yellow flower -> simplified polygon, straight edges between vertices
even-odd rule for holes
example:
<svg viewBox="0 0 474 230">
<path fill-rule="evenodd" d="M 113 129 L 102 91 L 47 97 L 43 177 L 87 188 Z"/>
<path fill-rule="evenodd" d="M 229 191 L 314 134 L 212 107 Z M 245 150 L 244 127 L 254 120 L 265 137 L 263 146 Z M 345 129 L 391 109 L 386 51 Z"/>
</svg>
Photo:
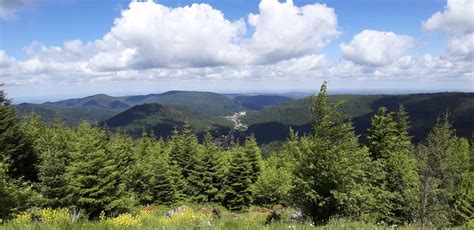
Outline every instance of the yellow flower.
<svg viewBox="0 0 474 230">
<path fill-rule="evenodd" d="M 122 214 L 114 218 L 108 219 L 107 222 L 113 225 L 120 227 L 127 227 L 135 225 L 139 225 L 140 223 L 138 218 L 133 216 L 132 215 L 127 213 L 128 214 Z"/>
<path fill-rule="evenodd" d="M 16 215 L 14 219 L 12 221 L 13 224 L 23 224 L 27 223 L 31 221 L 31 214 L 27 213 L 23 213 L 23 214 Z"/>
<path fill-rule="evenodd" d="M 66 209 L 54 209 L 49 208 L 41 210 L 40 217 L 41 221 L 44 223 L 61 223 L 68 222 L 71 220 L 71 216 L 70 212 Z"/>
</svg>

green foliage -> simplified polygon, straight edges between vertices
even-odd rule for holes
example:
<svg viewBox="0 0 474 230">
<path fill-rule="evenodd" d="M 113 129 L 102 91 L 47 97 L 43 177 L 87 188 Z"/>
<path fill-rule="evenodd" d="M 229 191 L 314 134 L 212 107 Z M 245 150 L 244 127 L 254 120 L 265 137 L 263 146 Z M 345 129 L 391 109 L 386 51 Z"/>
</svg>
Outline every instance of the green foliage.
<svg viewBox="0 0 474 230">
<path fill-rule="evenodd" d="M 369 214 L 369 210 L 373 205 L 371 178 L 373 167 L 367 149 L 359 146 L 351 125 L 340 112 L 335 109 L 338 103 L 329 102 L 326 90 L 326 84 L 323 84 L 319 95 L 313 97 L 314 103 L 313 111 L 316 116 L 317 123 L 314 124 L 314 135 L 300 138 L 298 146 L 299 152 L 294 154 L 299 157 L 295 170 L 295 184 L 293 192 L 293 200 L 316 222 L 327 222 L 331 216 L 348 216 L 354 218 L 362 218 Z"/>
<path fill-rule="evenodd" d="M 408 119 L 403 107 L 400 108 L 396 115 L 389 113 L 385 107 L 381 107 L 377 113 L 372 117 L 372 125 L 368 132 L 368 148 L 374 162 L 380 167 L 381 173 L 376 182 L 377 190 L 376 189 L 377 204 L 376 208 L 379 221 L 395 224 L 411 223 L 415 220 L 414 218 L 417 207 L 418 189 L 418 184 L 419 178 L 413 153 L 413 149 L 408 134 L 409 125 L 407 119 Z"/>
<path fill-rule="evenodd" d="M 124 185 L 121 181 L 120 176 L 121 175 L 120 166 L 113 153 L 108 150 L 109 137 L 105 131 L 95 128 L 84 122 L 80 124 L 75 133 L 71 164 L 67 169 L 66 173 L 68 178 L 70 190 L 70 198 L 75 206 L 85 210 L 90 216 L 94 217 L 98 216 L 101 211 L 105 210 L 111 212 L 121 212 L 127 208 L 127 202 L 120 200 L 126 198 L 126 194 L 124 194 Z"/>
<path fill-rule="evenodd" d="M 40 161 L 38 165 L 39 175 L 39 190 L 45 199 L 45 206 L 54 208 L 65 207 L 69 207 L 71 203 L 68 196 L 69 192 L 68 181 L 65 172 L 71 161 L 70 151 L 72 150 L 72 146 L 71 131 L 65 127 L 62 121 L 58 118 L 49 126 L 42 124 L 37 116 L 32 116 L 28 123 L 25 126 L 26 129 L 30 138 L 34 140 L 34 147 L 39 156 Z"/>
<path fill-rule="evenodd" d="M 222 191 L 225 178 L 225 160 L 223 157 L 223 150 L 216 141 L 212 139 L 210 132 L 206 132 L 203 144 L 197 159 L 196 159 L 193 171 L 191 172 L 190 179 L 193 192 L 193 200 L 200 202 L 221 202 L 223 199 L 223 195 Z"/>
<path fill-rule="evenodd" d="M 255 139 L 252 135 L 251 137 L 247 138 L 244 144 L 243 149 L 244 152 L 250 168 L 249 175 L 249 177 L 252 183 L 256 182 L 260 174 L 262 166 L 263 161 L 260 149 L 257 144 Z"/>
<path fill-rule="evenodd" d="M 417 155 L 421 180 L 421 189 L 419 217 L 422 225 L 446 226 L 453 224 L 462 224 L 468 222 L 472 217 L 472 202 L 473 198 L 472 193 L 473 188 L 471 162 L 472 157 L 467 140 L 463 138 L 456 137 L 447 116 L 446 114 L 443 119 L 439 120 L 424 142 L 417 147 Z"/>
<path fill-rule="evenodd" d="M 0 90 L 0 161 L 5 163 L 9 167 L 7 173 L 13 178 L 17 179 L 21 178 L 25 180 L 37 181 L 37 171 L 35 167 L 37 160 L 37 155 L 33 149 L 29 139 L 26 136 L 16 116 L 15 111 L 11 106 L 9 101 L 6 97 L 3 90 Z"/>
<path fill-rule="evenodd" d="M 226 183 L 224 189 L 224 194 L 225 196 L 223 204 L 229 209 L 233 211 L 240 211 L 246 209 L 252 202 L 252 181 L 250 176 L 252 171 L 252 169 L 244 150 L 240 147 L 234 147 L 231 151 L 232 157 L 228 172 L 226 178 Z"/>
<path fill-rule="evenodd" d="M 254 193 L 255 204 L 270 206 L 276 204 L 283 204 L 288 203 L 289 199 L 288 199 L 290 190 L 292 189 L 293 176 L 289 168 L 285 167 L 285 165 L 280 163 L 279 155 L 274 155 L 267 159 L 264 163 L 264 167 L 255 184 Z"/>
<path fill-rule="evenodd" d="M 45 207 L 45 216 L 61 216 L 61 228 L 68 229 L 76 227 L 66 221 L 70 216 L 65 210 L 73 208 L 91 219 L 99 217 L 109 220 L 102 227 L 161 228 L 163 223 L 172 224 L 174 219 L 182 218 L 154 217 L 137 210 L 144 206 L 151 210 L 156 209 L 148 204 L 163 206 L 184 204 L 196 208 L 198 203 L 208 205 L 201 210 L 211 216 L 211 207 L 220 204 L 237 213 L 230 213 L 223 209 L 219 214 L 222 222 L 203 223 L 216 228 L 247 226 L 255 229 L 288 227 L 285 222 L 295 210 L 286 208 L 279 213 L 263 208 L 248 208 L 255 204 L 268 207 L 279 203 L 299 209 L 316 224 L 329 222 L 329 227 L 346 225 L 353 228 L 374 227 L 357 222 L 350 222 L 334 218 L 344 217 L 348 219 L 399 225 L 421 223 L 422 227 L 466 226 L 473 225 L 474 149 L 467 140 L 456 136 L 453 128 L 446 118 L 438 122 L 425 141 L 414 149 L 409 131 L 411 126 L 424 127 L 410 122 L 407 113 L 402 105 L 396 113 L 389 112 L 398 96 L 385 101 L 388 96 L 371 96 L 369 101 L 361 96 L 344 95 L 329 98 L 325 82 L 307 107 L 312 124 L 312 133 L 291 131 L 283 133 L 289 138 L 286 142 L 269 145 L 265 148 L 266 160 L 262 160 L 262 151 L 253 135 L 243 136 L 239 133 L 234 134 L 244 142 L 240 145 L 231 138 L 213 139 L 208 122 L 190 112 L 191 121 L 177 124 L 170 138 L 156 140 L 153 131 L 148 134 L 146 126 L 154 122 L 154 113 L 165 114 L 170 118 L 188 119 L 180 111 L 154 104 L 131 109 L 123 119 L 137 118 L 142 137 L 136 141 L 121 130 L 110 131 L 106 128 L 93 126 L 86 122 L 70 128 L 59 117 L 45 124 L 35 114 L 23 123 L 19 123 L 4 94 L 0 91 L 0 193 L 0 219 L 16 217 L 15 222 L 27 222 L 39 216 L 40 207 Z M 97 95 L 91 98 L 67 102 L 87 108 L 94 108 L 103 106 L 126 107 L 125 101 L 152 101 L 156 94 L 137 98 L 129 97 L 118 99 L 104 95 Z M 382 107 L 373 116 L 365 147 L 360 146 L 352 124 L 346 113 L 363 115 L 367 120 L 372 106 L 389 103 L 388 109 Z M 202 140 L 190 127 L 209 127 Z M 456 111 L 469 112 L 469 105 L 462 103 Z M 428 100 L 431 96 L 418 96 L 402 99 L 416 102 L 418 97 Z M 282 222 L 264 226 L 266 215 L 270 223 L 281 217 Z M 302 110 L 286 104 L 280 106 L 293 108 L 292 117 Z M 194 219 L 193 215 L 202 212 L 187 212 L 183 218 Z M 180 225 L 176 228 L 204 227 L 201 225 Z M 156 98 L 169 97 L 183 92 L 173 92 Z M 346 99 L 350 105 L 340 103 L 337 99 Z M 22 226 L 17 223 L 16 227 L 33 228 L 31 224 Z M 139 218 L 151 218 L 142 225 Z M 151 219 L 162 221 L 157 225 Z M 53 226 L 52 222 L 43 226 Z"/>
<path fill-rule="evenodd" d="M 37 200 L 37 195 L 32 186 L 27 183 L 17 179 L 11 179 L 8 174 L 7 171 L 8 168 L 6 164 L 0 161 L 0 224 L 3 220 L 7 220 L 11 218 L 16 214 L 29 208 L 34 205 Z"/>
</svg>

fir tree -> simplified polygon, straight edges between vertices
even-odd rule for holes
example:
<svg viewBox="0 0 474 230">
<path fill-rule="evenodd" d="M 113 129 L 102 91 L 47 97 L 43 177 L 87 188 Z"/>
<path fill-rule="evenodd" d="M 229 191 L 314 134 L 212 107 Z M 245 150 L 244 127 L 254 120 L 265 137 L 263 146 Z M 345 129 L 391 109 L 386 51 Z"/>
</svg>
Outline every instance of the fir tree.
<svg viewBox="0 0 474 230">
<path fill-rule="evenodd" d="M 170 143 L 170 163 L 180 168 L 181 175 L 184 180 L 183 189 L 183 193 L 191 197 L 194 193 L 189 185 L 190 181 L 190 175 L 194 169 L 196 161 L 199 161 L 200 153 L 198 147 L 198 141 L 196 136 L 192 132 L 191 128 L 188 123 L 185 123 L 182 133 L 179 133 L 176 129 L 173 133 Z"/>
<path fill-rule="evenodd" d="M 388 112 L 386 108 L 381 107 L 372 119 L 372 125 L 368 132 L 368 143 L 369 151 L 374 161 L 381 166 L 381 175 L 377 182 L 378 189 L 377 194 L 377 209 L 379 213 L 379 219 L 392 224 L 401 224 L 414 221 L 414 214 L 416 209 L 418 182 L 419 178 L 416 170 L 416 162 L 413 156 L 411 143 L 407 130 L 409 126 L 407 120 L 407 116 L 402 106 L 397 114 L 397 120 L 395 120 L 393 114 Z"/>
<path fill-rule="evenodd" d="M 158 204 L 162 204 L 169 205 L 177 202 L 178 201 L 182 200 L 182 193 L 180 190 L 179 185 L 182 181 L 181 175 L 172 172 L 176 169 L 168 163 L 167 156 L 163 153 L 155 152 L 155 156 L 152 162 L 151 171 L 152 169 L 151 185 L 154 202 Z"/>
<path fill-rule="evenodd" d="M 251 137 L 247 138 L 244 144 L 243 150 L 244 150 L 247 159 L 250 166 L 250 174 L 249 176 L 252 183 L 255 183 L 257 180 L 261 171 L 262 166 L 262 162 L 263 162 L 260 149 L 257 144 L 255 139 L 252 135 Z"/>
<path fill-rule="evenodd" d="M 300 157 L 295 168 L 295 184 L 293 192 L 293 201 L 301 206 L 306 214 L 318 223 L 327 221 L 331 216 L 349 216 L 353 218 L 361 218 L 368 215 L 374 201 L 372 193 L 371 176 L 373 168 L 367 149 L 359 146 L 351 124 L 336 108 L 338 104 L 330 102 L 327 95 L 325 82 L 318 95 L 313 97 L 313 106 L 312 111 L 316 116 L 316 122 L 314 126 L 314 134 L 300 139 L 298 148 Z"/>
<path fill-rule="evenodd" d="M 0 90 L 0 161 L 7 162 L 8 167 L 9 167 L 7 171 L 13 179 L 23 178 L 24 180 L 37 181 L 38 176 L 36 167 L 37 161 L 37 156 L 29 140 L 24 133 L 13 109 L 3 90 Z"/>
<path fill-rule="evenodd" d="M 224 180 L 224 164 L 222 156 L 222 149 L 216 142 L 212 140 L 212 136 L 208 130 L 204 137 L 204 142 L 201 148 L 200 158 L 195 161 L 195 165 L 190 177 L 190 186 L 192 186 L 194 192 L 193 199 L 198 202 L 218 202 L 222 200 L 223 196 L 222 191 Z"/>
<path fill-rule="evenodd" d="M 446 114 L 443 119 L 439 120 L 427 137 L 417 148 L 417 155 L 421 180 L 419 217 L 422 225 L 446 226 L 452 224 L 459 224 L 467 222 L 466 216 L 472 215 L 472 199 L 473 201 L 472 193 L 467 193 L 464 191 L 473 190 L 471 165 L 470 162 L 471 158 L 470 156 L 469 145 L 466 139 L 456 137 Z"/>
<path fill-rule="evenodd" d="M 114 213 L 123 211 L 117 202 L 121 203 L 123 188 L 123 184 L 118 184 L 121 172 L 118 170 L 117 163 L 113 157 L 112 153 L 107 150 L 107 146 L 109 139 L 108 135 L 103 131 L 92 127 L 86 122 L 82 122 L 75 132 L 72 156 L 73 161 L 67 170 L 67 174 L 70 187 L 70 196 L 74 206 L 86 210 L 90 217 L 97 217 L 102 210 L 110 213 Z"/>
<path fill-rule="evenodd" d="M 241 147 L 235 147 L 231 150 L 232 152 L 232 158 L 229 169 L 226 179 L 226 184 L 224 188 L 225 199 L 223 204 L 229 209 L 233 211 L 240 211 L 247 208 L 251 204 L 252 200 L 252 192 L 251 187 L 252 183 L 250 175 L 251 170 L 252 170 L 246 155 L 244 151 Z"/>
<path fill-rule="evenodd" d="M 70 150 L 71 152 L 71 134 L 59 117 L 56 117 L 53 124 L 48 126 L 41 123 L 36 115 L 33 115 L 26 126 L 30 136 L 35 139 L 34 146 L 35 150 L 39 154 L 40 162 L 38 166 L 39 172 L 39 189 L 41 193 L 46 199 L 45 206 L 54 208 L 67 207 L 71 205 L 71 203 L 68 199 L 68 182 L 65 174 L 67 168 L 71 161 Z"/>
</svg>

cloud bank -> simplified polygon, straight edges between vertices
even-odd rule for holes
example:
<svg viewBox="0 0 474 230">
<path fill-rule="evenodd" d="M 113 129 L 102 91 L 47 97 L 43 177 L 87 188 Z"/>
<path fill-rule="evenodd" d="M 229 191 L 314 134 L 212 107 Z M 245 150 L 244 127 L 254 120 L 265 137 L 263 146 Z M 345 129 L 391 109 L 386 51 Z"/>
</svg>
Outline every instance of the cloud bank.
<svg viewBox="0 0 474 230">
<path fill-rule="evenodd" d="M 108 33 L 94 41 L 70 40 L 59 46 L 45 46 L 36 41 L 24 48 L 29 58 L 19 61 L 0 50 L 0 80 L 8 85 L 61 84 L 82 84 L 128 80 L 153 81 L 167 79 L 197 79 L 220 80 L 226 79 L 253 80 L 336 79 L 418 79 L 422 78 L 441 79 L 473 79 L 472 60 L 474 49 L 474 21 L 469 15 L 474 15 L 472 0 L 449 0 L 443 12 L 437 12 L 421 24 L 426 32 L 440 31 L 448 36 L 447 53 L 439 57 L 428 54 L 413 55 L 409 52 L 416 48 L 416 38 L 389 31 L 379 31 L 368 28 L 355 35 L 351 40 L 339 44 L 342 59 L 330 61 L 321 51 L 340 36 L 336 11 L 327 5 L 318 3 L 301 6 L 294 5 L 292 1 L 262 0 L 259 5 L 259 12 L 234 21 L 228 20 L 222 12 L 207 4 L 194 4 L 182 7 L 171 8 L 152 1 L 130 3 L 127 9 L 123 10 Z"/>
</svg>

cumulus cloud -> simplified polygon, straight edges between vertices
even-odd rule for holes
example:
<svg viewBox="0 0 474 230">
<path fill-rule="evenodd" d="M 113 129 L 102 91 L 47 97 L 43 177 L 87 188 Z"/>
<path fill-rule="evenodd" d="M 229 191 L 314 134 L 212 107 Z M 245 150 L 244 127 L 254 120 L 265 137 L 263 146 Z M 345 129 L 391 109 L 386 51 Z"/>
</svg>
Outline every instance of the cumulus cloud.
<svg viewBox="0 0 474 230">
<path fill-rule="evenodd" d="M 470 0 L 448 0 L 445 8 L 443 12 L 436 12 L 427 20 L 421 23 L 424 30 L 429 32 L 438 31 L 445 33 L 448 37 L 448 50 L 451 54 L 467 58 L 474 58 L 474 52 L 474 1 Z"/>
<path fill-rule="evenodd" d="M 1 0 L 0 3 L 0 19 L 5 19 L 10 18 L 14 16 L 16 12 L 24 8 L 25 4 L 23 0 Z"/>
<path fill-rule="evenodd" d="M 309 54 L 327 45 L 331 39 L 337 37 L 340 33 L 337 29 L 337 17 L 333 9 L 323 4 L 313 4 L 300 7 L 295 6 L 291 0 L 289 0 L 285 3 L 281 3 L 277 0 L 262 0 L 259 6 L 260 14 L 250 14 L 248 18 L 249 24 L 255 28 L 255 32 L 246 47 L 254 56 L 254 63 L 267 63 Z"/>
<path fill-rule="evenodd" d="M 312 4 L 299 7 L 295 6 L 292 1 L 282 2 L 275 0 L 262 0 L 259 6 L 259 13 L 249 15 L 247 20 L 241 19 L 234 21 L 227 20 L 221 11 L 213 8 L 207 4 L 193 4 L 189 6 L 173 8 L 164 6 L 153 1 L 139 2 L 135 1 L 131 2 L 128 8 L 122 11 L 121 16 L 115 20 L 112 29 L 99 40 L 88 42 L 77 40 L 67 41 L 61 46 L 52 46 L 48 47 L 36 42 L 25 48 L 27 54 L 32 58 L 51 64 L 55 62 L 71 66 L 75 68 L 79 65 L 87 71 L 109 72 L 131 69 L 140 70 L 158 68 L 192 68 L 222 66 L 271 64 L 308 55 L 312 55 L 327 44 L 340 33 L 337 29 L 337 17 L 333 9 L 321 4 Z M 252 34 L 247 33 L 247 28 L 251 28 Z"/>
<path fill-rule="evenodd" d="M 415 41 L 412 37 L 405 35 L 398 35 L 392 32 L 384 32 L 372 30 L 365 30 L 355 36 L 349 44 L 344 43 L 340 44 L 341 52 L 344 58 L 358 64 L 365 65 L 383 65 L 390 64 L 404 54 L 409 49 L 415 46 Z"/>
<path fill-rule="evenodd" d="M 233 21 L 226 19 L 221 11 L 217 10 L 206 4 L 195 4 L 183 7 L 170 8 L 151 1 L 143 2 L 132 2 L 115 21 L 110 31 L 101 38 L 93 41 L 70 40 L 56 46 L 45 46 L 37 41 L 24 48 L 28 58 L 24 60 L 17 60 L 0 50 L 0 80 L 8 85 L 49 84 L 73 83 L 82 84 L 133 80 L 150 81 L 176 79 L 237 80 L 288 80 L 325 78 L 334 79 L 354 78 L 359 79 L 408 79 L 416 77 L 469 79 L 473 77 L 471 60 L 450 57 L 435 57 L 428 55 L 421 57 L 407 55 L 407 51 L 415 45 L 413 37 L 387 32 L 365 30 L 358 34 L 348 43 L 342 43 L 340 47 L 344 60 L 332 61 L 317 52 L 339 35 L 336 15 L 333 9 L 323 4 L 312 4 L 299 7 L 294 5 L 292 1 L 262 0 L 259 6 L 259 13 L 249 14 L 247 18 Z M 472 51 L 472 36 L 468 30 L 460 28 L 448 45 L 451 51 L 463 56 Z"/>
</svg>

